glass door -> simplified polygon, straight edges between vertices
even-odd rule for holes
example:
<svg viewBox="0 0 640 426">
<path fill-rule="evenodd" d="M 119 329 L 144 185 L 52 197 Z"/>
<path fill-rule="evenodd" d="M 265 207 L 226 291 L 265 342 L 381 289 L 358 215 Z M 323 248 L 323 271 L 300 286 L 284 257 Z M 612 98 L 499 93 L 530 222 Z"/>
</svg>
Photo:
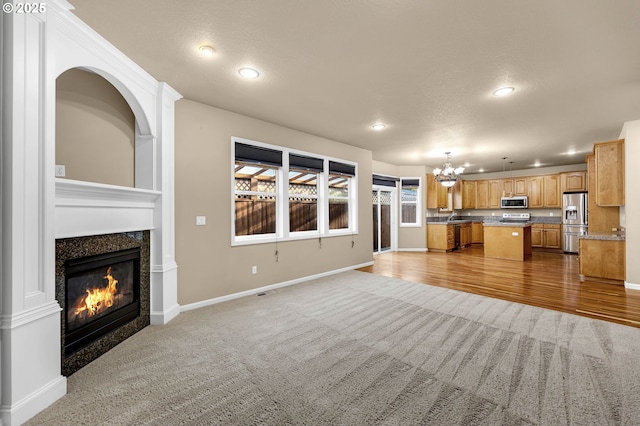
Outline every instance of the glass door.
<svg viewBox="0 0 640 426">
<path fill-rule="evenodd" d="M 374 187 L 372 194 L 373 220 L 373 252 L 378 253 L 395 250 L 395 219 L 396 211 L 395 207 L 396 192 L 395 188 L 383 187 Z"/>
</svg>

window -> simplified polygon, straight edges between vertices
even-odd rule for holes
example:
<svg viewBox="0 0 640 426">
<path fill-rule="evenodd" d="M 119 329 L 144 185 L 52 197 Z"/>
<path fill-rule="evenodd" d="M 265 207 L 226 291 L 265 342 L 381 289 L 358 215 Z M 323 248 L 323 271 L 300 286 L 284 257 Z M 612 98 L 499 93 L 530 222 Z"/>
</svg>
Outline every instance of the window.
<svg viewBox="0 0 640 426">
<path fill-rule="evenodd" d="M 235 236 L 266 235 L 277 235 L 276 213 L 278 197 L 278 177 L 282 163 L 282 151 L 239 143 L 235 143 L 234 177 L 234 198 Z"/>
<path fill-rule="evenodd" d="M 281 148 L 232 137 L 234 186 L 233 191 L 233 219 L 232 244 L 247 244 L 353 233 L 357 232 L 356 209 L 356 165 L 316 155 Z"/>
<path fill-rule="evenodd" d="M 293 154 L 289 154 L 289 232 L 318 231 L 318 183 L 320 176 L 324 169 L 324 160 L 317 158 L 310 157 Z"/>
<path fill-rule="evenodd" d="M 400 199 L 401 209 L 401 217 L 400 226 L 421 226 L 421 203 L 420 178 L 401 178 L 401 195 Z"/>
<path fill-rule="evenodd" d="M 350 206 L 352 179 L 355 175 L 355 167 L 350 165 L 332 161 L 329 161 L 329 175 L 328 184 L 329 188 L 328 195 L 329 221 L 329 230 L 345 229 L 349 229 L 349 221 L 350 217 L 349 206 Z"/>
</svg>

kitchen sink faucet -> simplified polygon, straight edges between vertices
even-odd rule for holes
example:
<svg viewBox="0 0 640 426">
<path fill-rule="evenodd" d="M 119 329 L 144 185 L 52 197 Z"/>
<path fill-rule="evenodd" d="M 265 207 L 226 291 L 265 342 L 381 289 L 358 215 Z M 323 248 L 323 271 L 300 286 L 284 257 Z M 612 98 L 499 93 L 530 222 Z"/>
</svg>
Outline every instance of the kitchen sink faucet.
<svg viewBox="0 0 640 426">
<path fill-rule="evenodd" d="M 455 211 L 451 213 L 451 214 L 447 219 L 447 221 L 449 221 L 453 219 L 455 217 L 456 213 Z"/>
</svg>

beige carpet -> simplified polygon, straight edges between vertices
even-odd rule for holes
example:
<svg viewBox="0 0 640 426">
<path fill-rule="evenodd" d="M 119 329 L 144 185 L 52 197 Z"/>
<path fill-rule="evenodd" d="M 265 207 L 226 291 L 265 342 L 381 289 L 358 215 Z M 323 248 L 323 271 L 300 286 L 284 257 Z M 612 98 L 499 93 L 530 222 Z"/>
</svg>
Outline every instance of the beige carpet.
<svg viewBox="0 0 640 426">
<path fill-rule="evenodd" d="M 497 425 L 502 424 L 579 425 L 640 424 L 640 329 L 430 286 L 354 271 L 278 290 L 184 313 L 165 326 L 150 326 L 68 378 L 69 394 L 30 421 L 28 425 L 178 425 L 182 424 L 267 425 L 401 425 L 424 424 Z"/>
</svg>

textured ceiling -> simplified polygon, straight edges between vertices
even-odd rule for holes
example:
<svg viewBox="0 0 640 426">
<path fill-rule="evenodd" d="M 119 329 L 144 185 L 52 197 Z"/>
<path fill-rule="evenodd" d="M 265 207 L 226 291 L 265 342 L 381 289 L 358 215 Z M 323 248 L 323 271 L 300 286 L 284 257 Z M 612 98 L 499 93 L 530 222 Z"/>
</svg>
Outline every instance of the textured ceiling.
<svg viewBox="0 0 640 426">
<path fill-rule="evenodd" d="M 443 0 L 135 0 L 70 0 L 75 7 L 74 13 L 160 81 L 165 81 L 189 99 L 374 151 L 373 159 L 394 164 L 440 166 L 445 159 L 445 151 L 452 151 L 454 165 L 469 163 L 466 173 L 501 171 L 507 156 L 513 170 L 529 168 L 538 160 L 543 166 L 581 163 L 594 142 L 616 139 L 625 121 L 640 119 L 640 0 L 447 1 Z M 251 65 L 261 72 L 261 78 L 251 81 L 238 78 L 238 67 Z M 510 97 L 496 98 L 491 92 L 501 85 L 512 85 L 517 89 Z M 202 44 L 212 45 L 218 53 L 205 59 L 197 49 Z M 372 131 L 371 124 L 380 121 L 388 126 L 381 132 Z"/>
</svg>

